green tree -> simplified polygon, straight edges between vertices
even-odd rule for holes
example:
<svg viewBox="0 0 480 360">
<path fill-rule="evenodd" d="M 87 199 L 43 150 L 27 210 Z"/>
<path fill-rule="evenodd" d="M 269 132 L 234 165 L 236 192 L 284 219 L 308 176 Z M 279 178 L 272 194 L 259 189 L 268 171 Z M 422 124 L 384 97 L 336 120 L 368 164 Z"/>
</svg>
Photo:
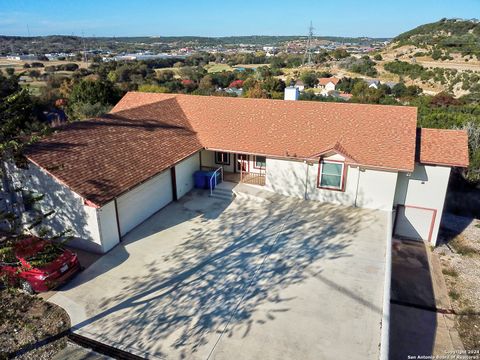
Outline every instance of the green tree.
<svg viewBox="0 0 480 360">
<path fill-rule="evenodd" d="M 120 92 L 110 81 L 100 80 L 94 80 L 84 79 L 73 86 L 69 98 L 69 104 L 67 110 L 68 115 L 75 120 L 90 116 L 96 116 L 101 114 L 104 110 L 113 105 L 120 99 Z"/>
<path fill-rule="evenodd" d="M 198 87 L 200 90 L 207 91 L 211 91 L 215 90 L 215 86 L 213 82 L 212 76 L 208 75 L 207 75 L 203 77 L 199 83 Z"/>
<path fill-rule="evenodd" d="M 318 85 L 318 77 L 316 73 L 312 71 L 309 71 L 302 73 L 300 77 L 301 81 L 303 82 L 306 87 L 313 88 L 317 83 Z"/>
</svg>

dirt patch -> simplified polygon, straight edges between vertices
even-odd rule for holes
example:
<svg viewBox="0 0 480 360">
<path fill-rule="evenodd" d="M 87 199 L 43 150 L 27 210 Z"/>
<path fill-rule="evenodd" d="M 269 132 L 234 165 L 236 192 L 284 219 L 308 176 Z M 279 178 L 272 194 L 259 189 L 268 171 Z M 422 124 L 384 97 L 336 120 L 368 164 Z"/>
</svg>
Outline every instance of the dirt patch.
<svg viewBox="0 0 480 360">
<path fill-rule="evenodd" d="M 22 293 L 16 290 L 5 289 L 0 291 L 0 359 L 5 359 L 13 357 L 17 359 L 50 359 L 60 350 L 66 346 L 66 334 L 70 326 L 70 319 L 66 312 L 61 308 L 53 304 L 47 302 L 36 296 L 30 296 Z"/>
<path fill-rule="evenodd" d="M 455 319 L 457 329 L 466 350 L 480 349 L 480 229 L 480 221 L 451 214 L 445 214 L 442 224 L 442 228 L 439 237 L 440 246 L 435 249 L 440 258 L 442 268 L 453 309 L 458 314 Z"/>
</svg>

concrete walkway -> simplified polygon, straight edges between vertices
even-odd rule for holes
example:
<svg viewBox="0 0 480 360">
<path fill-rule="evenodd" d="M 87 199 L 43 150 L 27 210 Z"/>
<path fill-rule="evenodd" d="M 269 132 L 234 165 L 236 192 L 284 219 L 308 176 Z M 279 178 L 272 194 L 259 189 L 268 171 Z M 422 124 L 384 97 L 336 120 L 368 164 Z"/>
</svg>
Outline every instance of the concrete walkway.
<svg viewBox="0 0 480 360">
<path fill-rule="evenodd" d="M 170 359 L 378 359 L 382 311 L 387 213 L 348 208 L 275 196 L 260 201 L 250 198 L 229 201 L 208 197 L 206 193 L 193 192 L 159 212 L 128 234 L 122 243 L 83 272 L 50 300 L 68 310 L 76 333 L 147 358 Z"/>
</svg>

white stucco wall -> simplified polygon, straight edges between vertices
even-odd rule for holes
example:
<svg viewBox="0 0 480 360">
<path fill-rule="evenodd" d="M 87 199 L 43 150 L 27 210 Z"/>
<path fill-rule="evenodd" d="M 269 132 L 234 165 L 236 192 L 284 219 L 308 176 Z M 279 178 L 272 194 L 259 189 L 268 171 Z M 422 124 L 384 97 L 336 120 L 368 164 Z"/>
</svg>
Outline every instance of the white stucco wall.
<svg viewBox="0 0 480 360">
<path fill-rule="evenodd" d="M 111 201 L 103 206 L 97 210 L 100 232 L 102 243 L 103 252 L 107 252 L 120 242 L 120 238 L 119 237 L 117 223 L 115 207 L 115 202 Z"/>
<path fill-rule="evenodd" d="M 45 213 L 54 210 L 54 214 L 46 218 L 39 226 L 44 226 L 50 230 L 48 235 L 54 235 L 66 230 L 72 230 L 69 234 L 74 238 L 70 240 L 69 245 L 91 251 L 100 253 L 104 252 L 101 241 L 96 208 L 84 205 L 84 201 L 82 197 L 74 192 L 51 176 L 44 170 L 30 163 L 27 169 L 20 169 L 12 164 L 6 164 L 8 174 L 12 188 L 30 191 L 37 195 L 44 195 L 43 199 L 35 204 Z M 17 197 L 21 202 L 21 197 L 20 193 Z M 25 221 L 28 221 L 28 216 L 25 216 Z"/>
<path fill-rule="evenodd" d="M 354 166 L 347 167 L 344 191 L 339 191 L 327 189 L 318 189 L 317 184 L 318 170 L 319 164 L 315 163 L 310 165 L 302 161 L 283 160 L 267 158 L 266 189 L 270 190 L 283 195 L 337 204 L 390 211 L 392 210 L 397 178 L 397 172 L 384 171 L 371 169 L 365 169 Z M 340 159 L 334 156 L 329 159 Z"/>
<path fill-rule="evenodd" d="M 230 164 L 226 165 L 222 165 L 218 164 L 215 163 L 215 153 L 214 151 L 202 150 L 201 153 L 201 164 L 202 166 L 218 168 L 219 166 L 223 167 L 224 171 L 229 172 L 233 172 L 234 170 L 234 154 L 230 152 Z"/>
<path fill-rule="evenodd" d="M 386 171 L 370 169 L 364 169 L 362 168 L 359 173 L 359 182 L 356 206 L 364 208 L 378 209 L 392 211 L 398 173 L 394 171 Z"/>
<path fill-rule="evenodd" d="M 325 85 L 325 90 L 327 91 L 331 91 L 335 90 L 336 86 L 333 82 L 330 82 Z"/>
<path fill-rule="evenodd" d="M 179 163 L 175 166 L 176 182 L 177 190 L 177 194 L 178 200 L 194 187 L 194 182 L 193 175 L 195 171 L 199 170 L 200 166 L 199 153 L 195 153 L 195 154 L 186 159 Z"/>
<path fill-rule="evenodd" d="M 395 195 L 394 204 L 398 204 L 414 206 L 437 210 L 433 228 L 431 242 L 435 246 L 440 225 L 451 168 L 443 166 L 436 166 L 416 164 L 414 172 L 409 176 L 405 173 L 400 173 L 397 182 L 397 190 Z"/>
</svg>

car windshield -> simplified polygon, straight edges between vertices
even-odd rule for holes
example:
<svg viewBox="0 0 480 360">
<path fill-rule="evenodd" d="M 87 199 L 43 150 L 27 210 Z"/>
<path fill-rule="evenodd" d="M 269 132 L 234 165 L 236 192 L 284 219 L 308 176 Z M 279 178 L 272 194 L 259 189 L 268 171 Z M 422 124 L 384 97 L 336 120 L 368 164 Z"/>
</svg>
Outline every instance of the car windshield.
<svg viewBox="0 0 480 360">
<path fill-rule="evenodd" d="M 55 244 L 50 243 L 46 243 L 43 247 L 33 254 L 24 259 L 33 267 L 40 267 L 49 264 L 55 260 L 64 252 L 63 248 Z"/>
</svg>

